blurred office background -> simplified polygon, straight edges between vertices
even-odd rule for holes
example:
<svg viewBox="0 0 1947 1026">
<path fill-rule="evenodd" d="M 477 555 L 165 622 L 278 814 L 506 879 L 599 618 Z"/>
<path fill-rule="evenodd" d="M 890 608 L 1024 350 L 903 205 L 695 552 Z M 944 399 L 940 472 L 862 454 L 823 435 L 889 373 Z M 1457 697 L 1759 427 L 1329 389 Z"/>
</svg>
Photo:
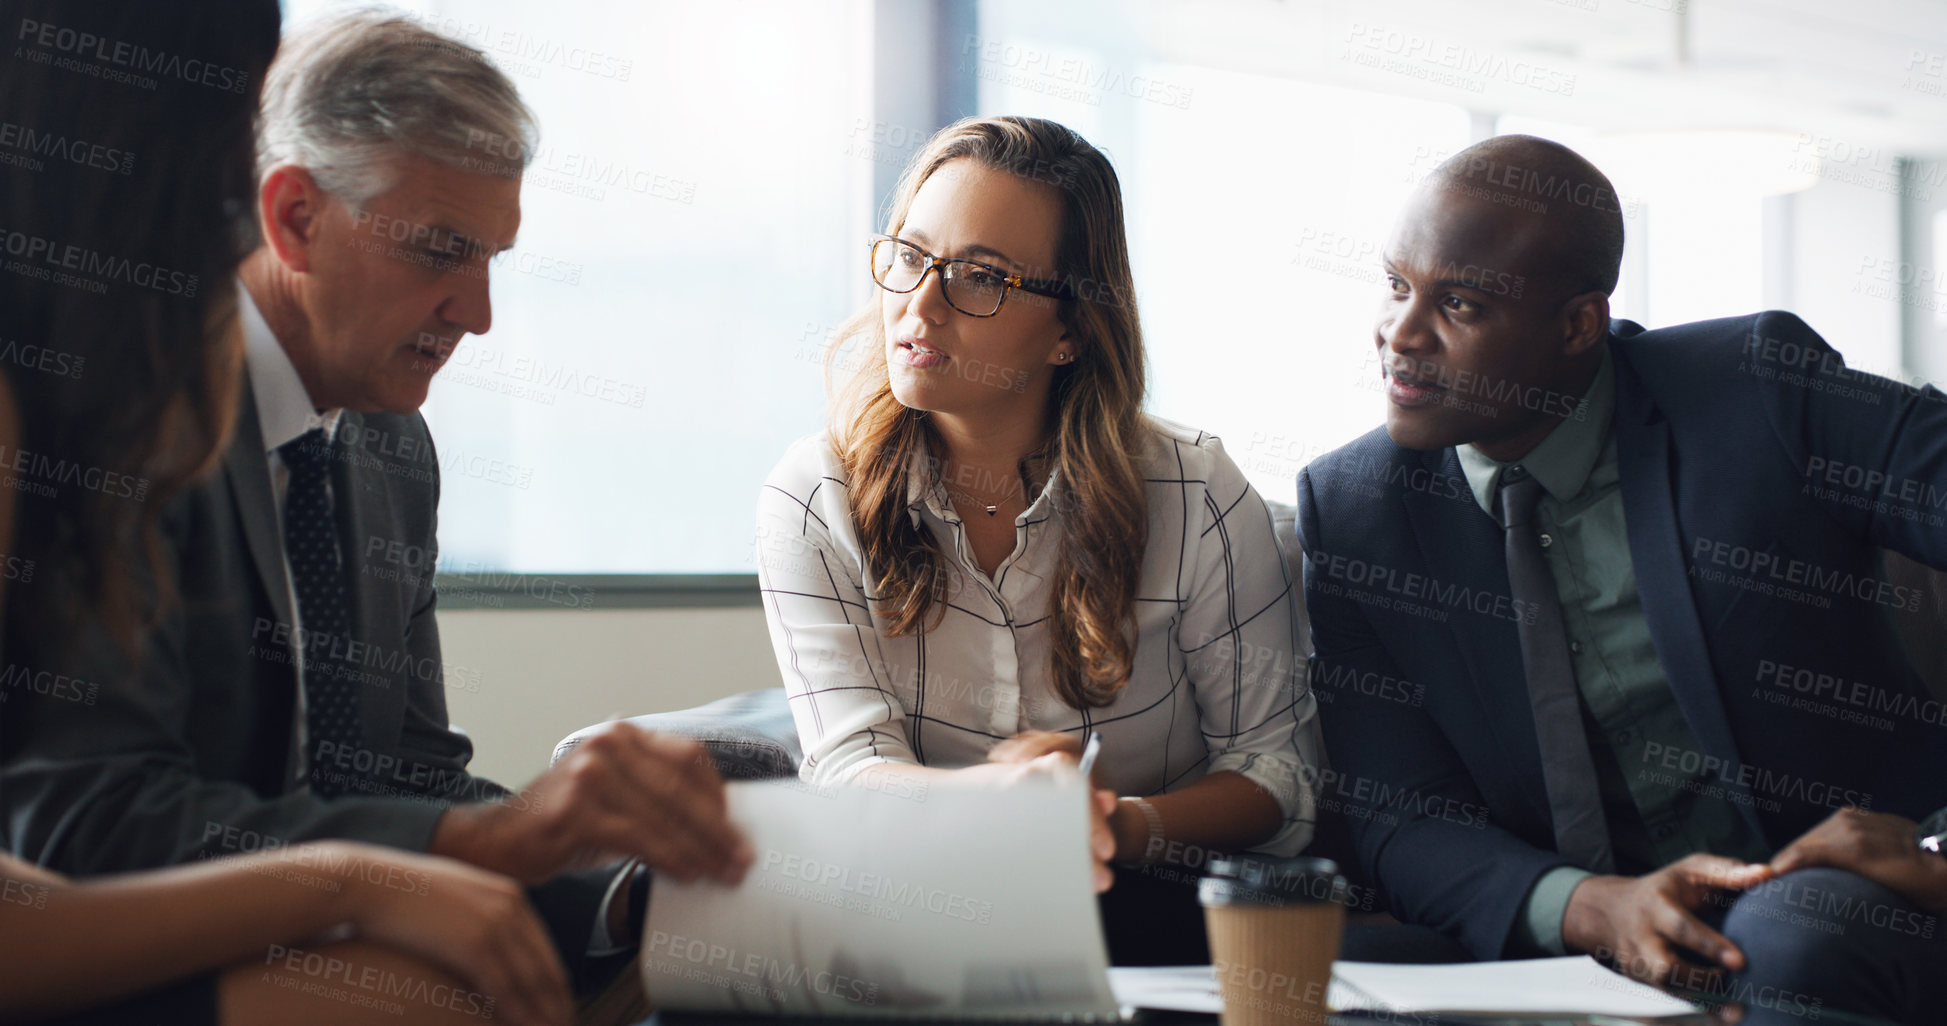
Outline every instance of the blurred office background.
<svg viewBox="0 0 1947 1026">
<path fill-rule="evenodd" d="M 863 238 L 880 227 L 893 182 L 933 130 L 966 113 L 1027 113 L 1067 123 L 1112 156 L 1122 180 L 1152 378 L 1151 411 L 1219 434 L 1266 498 L 1287 503 L 1301 465 L 1379 424 L 1382 410 L 1371 341 L 1381 251 L 1398 207 L 1417 181 L 1454 150 L 1495 133 L 1527 132 L 1568 142 L 1608 171 L 1622 193 L 1629 239 L 1615 313 L 1652 327 L 1773 307 L 1797 310 L 1858 367 L 1915 382 L 1947 378 L 1947 3 L 1933 0 L 1399 0 L 745 0 L 720 4 L 645 0 L 402 0 L 397 8 L 484 51 L 517 82 L 541 122 L 542 141 L 525 183 L 519 246 L 493 270 L 494 330 L 462 344 L 425 406 L 442 456 L 442 624 L 453 718 L 477 739 L 479 770 L 514 784 L 542 768 L 554 739 L 603 716 L 674 709 L 778 681 L 755 591 L 750 509 L 760 483 L 787 443 L 823 425 L 822 351 L 833 329 L 872 297 Z M 292 23 L 344 5 L 328 0 L 286 0 Z"/>
</svg>

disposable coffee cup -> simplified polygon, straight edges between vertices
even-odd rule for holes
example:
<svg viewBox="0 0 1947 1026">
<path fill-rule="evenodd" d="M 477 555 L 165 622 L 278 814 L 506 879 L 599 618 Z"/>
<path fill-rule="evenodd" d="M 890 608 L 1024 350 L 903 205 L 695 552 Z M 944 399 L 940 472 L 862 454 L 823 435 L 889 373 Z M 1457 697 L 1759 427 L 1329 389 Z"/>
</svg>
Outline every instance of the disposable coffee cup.
<svg viewBox="0 0 1947 1026">
<path fill-rule="evenodd" d="M 1234 856 L 1214 859 L 1198 887 L 1214 964 L 1223 998 L 1222 1026 L 1270 1026 L 1274 1024 L 1325 1024 L 1328 1012 L 1327 994 L 1343 926 L 1348 883 L 1331 860 L 1310 857 L 1278 858 Z"/>
</svg>

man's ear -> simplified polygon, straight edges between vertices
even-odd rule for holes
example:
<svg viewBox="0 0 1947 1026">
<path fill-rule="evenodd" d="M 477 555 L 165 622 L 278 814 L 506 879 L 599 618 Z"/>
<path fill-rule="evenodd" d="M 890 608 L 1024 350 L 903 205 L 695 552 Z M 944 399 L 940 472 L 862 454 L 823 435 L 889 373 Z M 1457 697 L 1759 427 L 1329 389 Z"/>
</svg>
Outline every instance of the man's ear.
<svg viewBox="0 0 1947 1026">
<path fill-rule="evenodd" d="M 1562 311 L 1564 334 L 1563 356 L 1578 357 L 1588 352 L 1605 340 L 1609 332 L 1610 321 L 1609 296 L 1601 291 L 1591 291 L 1574 296 L 1567 301 Z"/>
<path fill-rule="evenodd" d="M 259 184 L 259 222 L 265 243 L 277 260 L 292 272 L 308 272 L 311 246 L 316 243 L 327 198 L 307 170 L 294 165 L 285 165 L 272 169 Z"/>
</svg>

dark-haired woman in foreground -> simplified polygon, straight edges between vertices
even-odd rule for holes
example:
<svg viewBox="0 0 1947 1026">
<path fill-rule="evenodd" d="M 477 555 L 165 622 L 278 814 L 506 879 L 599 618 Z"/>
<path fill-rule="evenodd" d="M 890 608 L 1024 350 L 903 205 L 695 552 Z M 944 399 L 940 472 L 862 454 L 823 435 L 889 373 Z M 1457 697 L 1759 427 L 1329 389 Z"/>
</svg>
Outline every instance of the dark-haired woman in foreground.
<svg viewBox="0 0 1947 1026">
<path fill-rule="evenodd" d="M 1315 812 L 1306 782 L 1317 759 L 1315 708 L 1295 646 L 1294 595 L 1266 507 L 1213 436 L 1143 415 L 1145 369 L 1117 179 L 1105 156 L 1070 130 L 1042 119 L 965 119 L 934 136 L 902 179 L 885 233 L 869 244 L 876 299 L 835 341 L 833 354 L 857 365 L 834 398 L 829 432 L 795 444 L 772 473 L 758 505 L 760 575 L 773 640 L 806 754 L 803 775 L 817 783 L 865 782 L 877 775 L 952 775 L 1004 785 L 1055 761 L 1073 761 L 1090 731 L 1104 738 L 1095 768 L 1097 889 L 1115 880 L 1107 863 L 1201 863 L 1211 852 L 1249 850 L 1291 855 L 1308 843 Z M 1146 889 L 1141 870 L 1125 870 L 1103 906 L 1114 961 L 1187 961 L 1201 953 L 1201 918 L 1187 889 L 1125 921 L 1125 895 Z"/>
<path fill-rule="evenodd" d="M 96 682 L 57 681 L 16 660 L 25 635 L 43 652 L 104 635 L 134 651 L 171 592 L 158 547 L 159 509 L 217 460 L 234 413 L 241 361 L 232 280 L 242 251 L 238 228 L 254 192 L 252 124 L 260 80 L 278 44 L 279 14 L 274 0 L 216 0 L 196 5 L 36 1 L 4 5 L 13 58 L 0 64 L 0 110 L 40 156 L 0 164 L 8 253 L 28 252 L 0 275 L 0 454 L 8 472 L 0 494 L 0 658 L 12 653 L 0 684 L 0 730 L 19 729 L 7 714 L 36 701 L 87 701 Z M 517 882 L 454 861 L 351 843 L 325 842 L 81 884 L 0 854 L 0 1021 L 69 1014 L 62 1022 L 258 1023 L 463 1022 L 490 1016 L 529 1024 L 569 1020 L 565 974 Z M 138 47 L 192 71 L 130 77 L 111 58 Z"/>
</svg>

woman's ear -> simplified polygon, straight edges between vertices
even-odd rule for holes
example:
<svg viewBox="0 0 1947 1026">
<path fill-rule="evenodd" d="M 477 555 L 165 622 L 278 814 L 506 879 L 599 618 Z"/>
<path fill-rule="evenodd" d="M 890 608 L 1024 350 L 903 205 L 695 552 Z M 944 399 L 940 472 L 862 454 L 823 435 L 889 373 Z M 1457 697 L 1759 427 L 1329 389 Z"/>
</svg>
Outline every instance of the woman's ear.
<svg viewBox="0 0 1947 1026">
<path fill-rule="evenodd" d="M 1080 341 L 1075 332 L 1069 329 L 1066 323 L 1063 323 L 1055 345 L 1051 351 L 1047 363 L 1057 366 L 1073 365 L 1078 359 Z"/>
</svg>

